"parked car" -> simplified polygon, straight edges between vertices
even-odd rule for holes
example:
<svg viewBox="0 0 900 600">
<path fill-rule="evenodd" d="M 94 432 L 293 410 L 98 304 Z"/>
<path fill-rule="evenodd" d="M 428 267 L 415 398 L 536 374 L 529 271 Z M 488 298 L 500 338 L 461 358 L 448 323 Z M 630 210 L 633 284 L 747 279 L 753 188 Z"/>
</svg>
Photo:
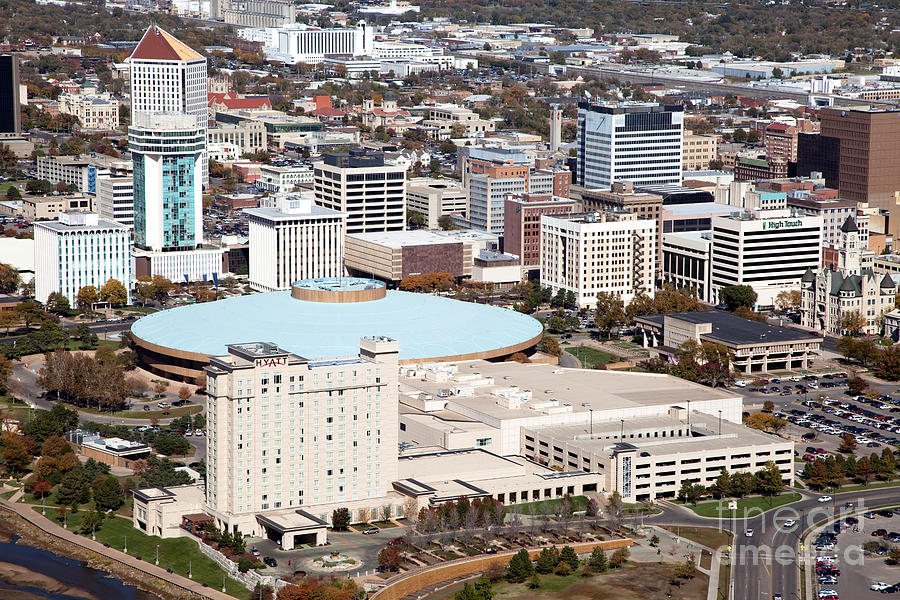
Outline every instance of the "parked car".
<svg viewBox="0 0 900 600">
<path fill-rule="evenodd" d="M 254 557 L 258 557 L 260 556 L 260 552 L 257 548 L 253 547 L 250 548 L 250 552 Z"/>
<path fill-rule="evenodd" d="M 263 563 L 269 567 L 273 568 L 278 566 L 277 560 L 272 557 L 268 556 L 267 556 L 263 558 Z"/>
<path fill-rule="evenodd" d="M 367 535 L 376 534 L 379 532 L 379 528 L 375 527 L 371 527 L 362 531 L 362 534 Z"/>
</svg>

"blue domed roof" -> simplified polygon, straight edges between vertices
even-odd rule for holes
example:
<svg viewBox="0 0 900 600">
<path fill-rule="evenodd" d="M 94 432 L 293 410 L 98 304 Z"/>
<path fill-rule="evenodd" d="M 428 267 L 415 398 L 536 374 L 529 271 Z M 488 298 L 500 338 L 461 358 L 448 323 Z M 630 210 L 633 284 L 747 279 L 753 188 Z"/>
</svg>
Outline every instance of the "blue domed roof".
<svg viewBox="0 0 900 600">
<path fill-rule="evenodd" d="M 360 337 L 382 335 L 398 340 L 400 348 L 400 360 L 405 361 L 476 355 L 497 356 L 497 350 L 512 347 L 538 338 L 544 332 L 541 323 L 532 317 L 510 310 L 437 296 L 391 290 L 383 298 L 371 301 L 343 303 L 315 302 L 292 298 L 290 291 L 269 292 L 174 308 L 145 316 L 133 324 L 130 332 L 143 341 L 167 348 L 213 356 L 227 354 L 226 345 L 264 340 L 303 357 L 315 359 L 357 355 Z"/>
</svg>

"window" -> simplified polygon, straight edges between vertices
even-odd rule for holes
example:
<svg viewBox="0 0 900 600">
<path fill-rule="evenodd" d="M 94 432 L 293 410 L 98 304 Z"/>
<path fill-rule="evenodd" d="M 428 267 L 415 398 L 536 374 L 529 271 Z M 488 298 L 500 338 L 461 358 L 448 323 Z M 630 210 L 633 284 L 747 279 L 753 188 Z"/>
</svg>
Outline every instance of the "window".
<svg viewBox="0 0 900 600">
<path fill-rule="evenodd" d="M 492 438 L 488 437 L 489 438 L 480 438 L 476 440 L 476 446 L 481 447 L 490 445 L 492 441 Z"/>
</svg>

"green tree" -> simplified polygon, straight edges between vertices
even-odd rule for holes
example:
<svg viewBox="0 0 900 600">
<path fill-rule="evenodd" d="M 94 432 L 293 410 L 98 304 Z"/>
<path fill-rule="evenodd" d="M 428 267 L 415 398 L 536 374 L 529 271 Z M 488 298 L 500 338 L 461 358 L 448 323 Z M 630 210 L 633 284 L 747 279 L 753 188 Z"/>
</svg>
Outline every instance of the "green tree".
<svg viewBox="0 0 900 600">
<path fill-rule="evenodd" d="M 784 483 L 782 475 L 776 464 L 768 460 L 764 468 L 756 472 L 755 476 L 756 480 L 756 488 L 757 492 L 764 496 L 771 498 L 781 493 L 784 488 Z"/>
<path fill-rule="evenodd" d="M 888 480 L 892 479 L 897 469 L 897 463 L 893 452 L 889 447 L 885 447 L 882 451 L 878 475 Z"/>
<path fill-rule="evenodd" d="M 507 566 L 506 579 L 512 583 L 522 583 L 535 574 L 534 566 L 526 549 L 522 549 L 513 556 Z"/>
<path fill-rule="evenodd" d="M 97 510 L 84 513 L 79 531 L 84 535 L 92 534 L 101 528 L 104 517 L 103 513 Z"/>
<path fill-rule="evenodd" d="M 65 314 L 69 312 L 70 308 L 70 304 L 67 297 L 58 292 L 54 292 L 49 295 L 45 304 L 45 308 L 49 311 L 58 314 Z"/>
<path fill-rule="evenodd" d="M 427 225 L 427 217 L 423 213 L 413 210 L 407 210 L 407 222 L 411 227 L 419 228 L 423 227 Z"/>
<path fill-rule="evenodd" d="M 454 593 L 454 600 L 478 600 L 478 596 L 472 583 L 467 583 L 464 584 L 463 588 Z"/>
<path fill-rule="evenodd" d="M 580 561 L 572 546 L 564 546 L 560 552 L 559 557 L 559 562 L 566 563 L 570 566 L 571 570 L 574 571 L 580 566 Z"/>
<path fill-rule="evenodd" d="M 696 504 L 705 493 L 707 489 L 703 486 L 695 483 L 690 480 L 684 480 L 678 493 L 678 497 L 681 501 Z"/>
<path fill-rule="evenodd" d="M 542 549 L 535 563 L 535 572 L 542 574 L 548 574 L 553 572 L 560 560 L 560 555 L 559 550 L 554 546 Z"/>
<path fill-rule="evenodd" d="M 103 301 L 108 302 L 114 306 L 121 306 L 126 304 L 128 300 L 128 292 L 124 285 L 119 281 L 111 277 L 102 287 L 100 291 L 100 296 Z"/>
<path fill-rule="evenodd" d="M 696 567 L 693 561 L 688 560 L 684 562 L 676 565 L 673 572 L 676 578 L 681 579 L 691 579 L 696 576 Z"/>
<path fill-rule="evenodd" d="M 757 300 L 757 295 L 753 288 L 747 285 L 735 285 L 722 288 L 720 295 L 720 300 L 727 306 L 728 310 L 733 311 L 742 306 L 753 308 Z"/>
<path fill-rule="evenodd" d="M 334 510 L 332 514 L 332 526 L 335 531 L 346 531 L 350 525 L 351 517 L 349 509 L 345 507 L 341 507 Z"/>
<path fill-rule="evenodd" d="M 112 476 L 107 476 L 93 492 L 93 497 L 98 508 L 107 511 L 114 511 L 124 504 L 125 496 L 121 485 L 118 479 Z"/>
<path fill-rule="evenodd" d="M 87 503 L 90 499 L 90 490 L 89 483 L 84 476 L 83 472 L 78 469 L 72 469 L 65 474 L 62 479 L 57 490 L 56 495 L 59 504 L 70 507 L 74 510 L 81 504 Z"/>
<path fill-rule="evenodd" d="M 491 582 L 483 573 L 474 583 L 475 600 L 492 600 L 494 593 Z"/>
<path fill-rule="evenodd" d="M 720 497 L 727 497 L 731 495 L 731 478 L 729 473 L 726 468 L 723 467 L 719 475 L 711 487 L 714 494 Z"/>
<path fill-rule="evenodd" d="M 456 145 L 448 139 L 441 142 L 438 147 L 439 151 L 446 154 L 452 154 L 456 153 L 457 149 Z"/>
<path fill-rule="evenodd" d="M 625 317 L 624 303 L 619 295 L 606 292 L 601 292 L 597 294 L 597 300 L 595 316 L 595 322 L 599 330 L 605 333 L 608 337 L 612 329 L 624 323 Z"/>
<path fill-rule="evenodd" d="M 454 228 L 452 216 L 450 215 L 441 215 L 438 219 L 438 226 L 443 230 L 450 230 Z"/>
<path fill-rule="evenodd" d="M 21 284 L 21 278 L 17 269 L 10 264 L 0 263 L 0 293 L 7 294 L 15 294 L 18 290 Z"/>
<path fill-rule="evenodd" d="M 590 557 L 588 563 L 591 568 L 594 572 L 601 573 L 606 572 L 609 567 L 607 556 L 605 552 L 601 547 L 598 546 L 593 549 Z"/>
</svg>

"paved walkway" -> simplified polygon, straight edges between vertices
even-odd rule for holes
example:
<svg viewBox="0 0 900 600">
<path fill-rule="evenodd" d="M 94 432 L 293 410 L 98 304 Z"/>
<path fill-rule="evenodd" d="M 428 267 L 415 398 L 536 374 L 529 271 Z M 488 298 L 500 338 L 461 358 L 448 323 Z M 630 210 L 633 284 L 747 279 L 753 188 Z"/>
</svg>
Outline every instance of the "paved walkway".
<svg viewBox="0 0 900 600">
<path fill-rule="evenodd" d="M 164 569 L 147 562 L 139 560 L 129 555 L 67 530 L 33 509 L 32 505 L 14 503 L 24 493 L 21 489 L 8 501 L 0 497 L 0 506 L 18 515 L 47 534 L 118 562 L 138 571 L 160 579 L 194 596 L 215 600 L 235 600 L 232 596 L 208 587 L 180 575 L 168 572 Z"/>
</svg>

